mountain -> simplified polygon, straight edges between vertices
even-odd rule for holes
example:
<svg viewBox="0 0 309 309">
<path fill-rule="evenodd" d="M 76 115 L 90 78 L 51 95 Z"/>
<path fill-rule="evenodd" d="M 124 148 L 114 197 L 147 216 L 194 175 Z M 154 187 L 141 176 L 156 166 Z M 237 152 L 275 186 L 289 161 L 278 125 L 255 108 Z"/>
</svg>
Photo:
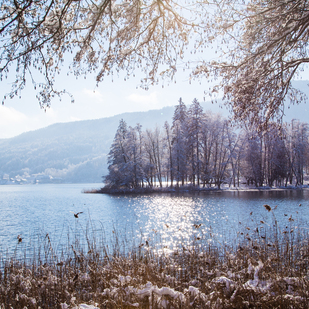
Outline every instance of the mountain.
<svg viewBox="0 0 309 309">
<path fill-rule="evenodd" d="M 174 107 L 170 106 L 159 110 L 153 110 L 145 112 L 141 112 L 125 113 L 111 117 L 93 120 L 79 121 L 67 123 L 58 123 L 39 130 L 28 132 L 12 138 L 0 140 L 0 183 L 8 183 L 10 178 L 14 178 L 15 182 L 22 182 L 25 178 L 32 182 L 38 181 L 43 182 L 102 182 L 102 175 L 107 175 L 107 163 L 106 158 L 121 118 L 123 118 L 129 126 L 134 126 L 138 123 L 142 124 L 143 129 L 154 129 L 157 124 L 161 128 L 166 120 L 171 124 L 174 111 Z M 302 121 L 308 122 L 309 114 L 307 105 L 302 104 L 297 106 L 293 106 L 289 109 L 285 109 L 285 121 L 290 121 L 294 118 L 298 118 Z M 308 95 L 308 81 L 297 81 L 294 86 Z M 211 109 L 213 106 L 209 101 L 202 103 L 204 111 Z M 223 108 L 221 112 L 224 116 L 228 116 L 227 110 Z"/>
<path fill-rule="evenodd" d="M 144 128 L 149 128 L 153 129 L 156 125 L 162 126 L 166 120 L 171 121 L 174 110 L 173 106 L 161 109 L 144 112 L 126 113 L 107 118 L 66 123 L 58 123 L 39 130 L 27 132 L 13 138 L 0 140 L 0 179 L 5 178 L 11 178 L 24 179 L 27 175 L 30 180 L 37 179 L 48 181 L 41 176 L 48 175 L 59 181 L 59 178 L 66 182 L 101 182 L 102 178 L 107 172 L 106 158 L 120 120 L 122 118 L 126 121 L 128 125 L 134 126 L 139 122 Z"/>
</svg>

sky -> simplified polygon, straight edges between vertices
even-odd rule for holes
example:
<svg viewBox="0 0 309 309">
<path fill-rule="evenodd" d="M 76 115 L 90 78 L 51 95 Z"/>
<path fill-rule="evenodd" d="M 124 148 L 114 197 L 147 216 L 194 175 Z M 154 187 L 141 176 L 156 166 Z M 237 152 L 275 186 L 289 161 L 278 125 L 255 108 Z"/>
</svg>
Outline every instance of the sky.
<svg viewBox="0 0 309 309">
<path fill-rule="evenodd" d="M 75 103 L 71 104 L 71 98 L 67 95 L 63 95 L 62 100 L 55 98 L 50 105 L 52 106 L 45 111 L 41 109 L 36 98 L 36 93 L 33 89 L 32 85 L 28 85 L 22 93 L 21 99 L 17 98 L 6 100 L 4 105 L 0 106 L 0 138 L 8 138 L 13 137 L 25 132 L 42 128 L 55 123 L 64 122 L 103 118 L 127 112 L 144 111 L 155 109 L 159 109 L 166 106 L 176 106 L 181 96 L 185 104 L 190 104 L 195 97 L 201 102 L 205 101 L 210 101 L 210 97 L 205 95 L 204 91 L 209 89 L 209 86 L 213 84 L 205 79 L 200 82 L 194 81 L 190 84 L 188 79 L 189 73 L 185 72 L 178 73 L 176 76 L 176 83 L 168 84 L 167 82 L 155 86 L 151 86 L 148 91 L 138 88 L 140 78 L 134 78 L 124 81 L 123 77 L 115 77 L 113 82 L 108 79 L 104 81 L 96 88 L 95 75 L 88 76 L 86 80 L 82 78 L 76 80 L 74 76 L 67 77 L 64 71 L 63 75 L 58 78 L 56 88 L 59 90 L 65 89 L 74 96 Z M 306 117 L 304 121 L 308 121 L 309 117 L 309 106 L 303 105 L 295 107 L 288 111 L 290 118 L 302 118 Z M 220 112 L 224 115 L 228 115 L 227 111 L 214 104 L 209 103 L 209 110 L 215 112 Z M 0 94 L 1 98 L 10 88 L 7 81 L 1 82 Z"/>
<path fill-rule="evenodd" d="M 0 105 L 0 138 L 9 138 L 25 132 L 42 128 L 55 123 L 104 118 L 127 112 L 144 111 L 177 105 L 180 96 L 186 104 L 190 104 L 195 97 L 201 102 L 205 100 L 210 102 L 210 97 L 204 94 L 214 83 L 205 79 L 198 81 L 194 81 L 190 84 L 188 78 L 190 71 L 182 72 L 181 68 L 176 74 L 176 84 L 164 82 L 164 87 L 160 84 L 156 86 L 151 86 L 148 91 L 138 88 L 142 75 L 136 72 L 137 77 L 124 81 L 124 76 L 115 77 L 113 82 L 108 77 L 96 87 L 95 75 L 88 75 L 86 80 L 82 77 L 76 81 L 74 76 L 67 77 L 65 66 L 62 72 L 57 78 L 56 89 L 69 91 L 74 97 L 76 103 L 72 104 L 69 96 L 63 94 L 61 102 L 57 97 L 51 103 L 51 107 L 45 111 L 41 109 L 36 98 L 36 94 L 30 82 L 22 93 L 21 99 L 17 98 L 6 100 L 4 105 Z M 187 51 L 191 61 L 196 61 L 205 59 L 209 61 L 218 59 L 216 52 L 219 43 L 215 42 L 203 52 L 191 55 L 193 44 Z M 292 118 L 299 118 L 304 121 L 309 121 L 309 110 L 307 105 L 300 105 L 284 111 L 289 115 L 287 122 Z M 0 82 L 0 100 L 10 89 L 9 79 Z M 209 109 L 215 112 L 220 112 L 227 116 L 227 111 L 220 109 L 218 105 L 209 103 Z M 309 81 L 309 68 L 307 67 L 300 77 Z M 11 81 L 14 77 L 14 67 L 11 74 Z M 67 63 L 72 59 L 66 58 Z"/>
<path fill-rule="evenodd" d="M 25 132 L 45 127 L 54 123 L 103 118 L 127 112 L 144 111 L 155 109 L 159 109 L 166 106 L 173 106 L 177 105 L 180 96 L 186 104 L 190 104 L 195 97 L 201 102 L 211 98 L 205 96 L 204 91 L 209 88 L 209 84 L 206 80 L 201 84 L 196 81 L 190 84 L 188 80 L 188 74 L 177 74 L 176 83 L 169 84 L 165 82 L 158 85 L 150 87 L 147 91 L 138 87 L 140 78 L 133 78 L 126 81 L 121 77 L 115 77 L 113 82 L 108 79 L 100 83 L 97 88 L 94 75 L 88 76 L 86 80 L 82 78 L 76 80 L 74 76 L 66 77 L 61 76 L 57 82 L 57 90 L 65 89 L 74 96 L 75 102 L 71 104 L 71 98 L 67 95 L 63 95 L 61 101 L 57 98 L 54 98 L 49 109 L 45 111 L 41 109 L 36 98 L 36 92 L 32 89 L 32 85 L 28 85 L 22 93 L 21 99 L 17 98 L 6 100 L 4 105 L 0 106 L 0 138 L 9 138 Z M 5 81 L 1 85 L 0 92 L 1 100 L 5 93 L 4 89 L 10 90 L 10 85 Z M 209 109 L 213 107 L 213 111 L 220 111 L 219 107 L 210 105 Z"/>
</svg>

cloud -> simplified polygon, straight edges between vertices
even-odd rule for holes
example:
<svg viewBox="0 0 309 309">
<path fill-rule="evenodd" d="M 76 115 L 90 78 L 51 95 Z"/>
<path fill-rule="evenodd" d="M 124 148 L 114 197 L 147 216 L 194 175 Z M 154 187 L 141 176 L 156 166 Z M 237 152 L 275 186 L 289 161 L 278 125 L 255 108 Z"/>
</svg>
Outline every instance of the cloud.
<svg viewBox="0 0 309 309">
<path fill-rule="evenodd" d="M 59 117 L 57 112 L 51 108 L 48 108 L 45 112 L 39 109 L 36 110 L 36 112 L 22 113 L 11 107 L 4 106 L 0 106 L 0 138 L 8 138 L 19 135 L 24 132 L 34 130 L 45 127 L 55 122 L 60 122 Z M 71 119 L 67 120 L 65 121 L 72 121 Z"/>
<path fill-rule="evenodd" d="M 1 107 L 0 105 L 0 138 L 5 138 L 13 136 L 18 134 L 21 133 L 24 129 L 26 125 L 28 118 L 22 113 L 18 111 L 11 107 L 7 107 L 2 105 Z"/>
<path fill-rule="evenodd" d="M 128 96 L 127 97 L 126 99 L 130 101 L 138 104 L 155 106 L 158 105 L 159 105 L 159 100 L 157 94 L 157 92 L 152 92 L 152 93 L 145 95 L 144 95 L 137 93 L 133 93 Z"/>
<path fill-rule="evenodd" d="M 0 108 L 0 120 L 1 126 L 9 126 L 17 124 L 26 120 L 27 118 L 24 114 L 14 109 L 15 108 L 8 107 L 1 105 Z"/>
<path fill-rule="evenodd" d="M 82 94 L 86 96 L 87 98 L 91 98 L 91 99 L 96 101 L 100 103 L 102 103 L 104 99 L 103 100 L 103 95 L 101 94 L 99 90 L 92 90 L 84 88 L 82 91 Z"/>
<path fill-rule="evenodd" d="M 78 117 L 71 116 L 71 118 L 70 116 L 68 121 L 70 122 L 81 121 L 82 119 Z"/>
</svg>

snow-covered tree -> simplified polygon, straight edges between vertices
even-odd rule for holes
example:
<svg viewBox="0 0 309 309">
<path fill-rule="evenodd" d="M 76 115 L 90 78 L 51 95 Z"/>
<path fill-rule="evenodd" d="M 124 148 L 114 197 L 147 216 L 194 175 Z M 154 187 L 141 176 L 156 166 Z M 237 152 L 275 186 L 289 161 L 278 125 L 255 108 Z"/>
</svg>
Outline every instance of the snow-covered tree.
<svg viewBox="0 0 309 309">
<path fill-rule="evenodd" d="M 193 187 L 196 183 L 199 187 L 200 181 L 201 169 L 200 146 L 201 130 L 203 119 L 203 110 L 200 104 L 197 99 L 194 99 L 188 111 L 187 124 L 187 149 L 188 159 L 190 163 L 189 165 L 190 169 L 189 176 L 193 185 Z"/>
<path fill-rule="evenodd" d="M 220 148 L 218 164 L 217 185 L 219 189 L 221 185 L 224 181 L 228 181 L 230 185 L 232 180 L 235 187 L 236 185 L 236 177 L 239 184 L 239 153 L 240 141 L 236 133 L 232 129 L 228 121 L 225 119 L 221 120 L 222 126 L 221 125 L 220 142 Z"/>
<path fill-rule="evenodd" d="M 209 112 L 208 112 L 206 113 L 205 113 L 201 129 L 201 180 L 203 184 L 204 188 L 207 185 L 211 184 L 212 176 L 212 149 L 214 144 L 215 138 L 214 134 L 213 133 L 214 131 L 212 126 L 213 124 L 213 114 Z"/>
<path fill-rule="evenodd" d="M 230 186 L 232 182 L 234 187 L 238 186 L 239 188 L 240 184 L 240 163 L 243 157 L 243 148 L 244 142 L 242 138 L 241 139 L 241 135 L 238 131 L 237 133 L 233 131 L 232 127 L 229 126 L 227 129 L 227 146 L 229 155 L 230 171 L 230 179 L 229 184 Z"/>
<path fill-rule="evenodd" d="M 287 128 L 287 138 L 289 141 L 289 148 L 288 152 L 289 156 L 290 178 L 290 183 L 292 183 L 292 178 L 294 174 L 296 181 L 296 185 L 303 185 L 305 165 L 308 165 L 309 138 L 309 132 L 308 123 L 304 123 L 297 120 L 292 120 L 291 124 Z"/>
<path fill-rule="evenodd" d="M 64 1 L 56 0 L 33 1 L 9 0 L 0 2 L 0 81 L 15 73 L 15 79 L 7 97 L 19 95 L 26 85 L 26 81 L 30 82 L 38 91 L 38 97 L 42 107 L 49 106 L 52 96 L 62 94 L 54 86 L 57 74 L 64 68 L 77 77 L 85 75 L 92 72 L 96 74 L 96 82 L 102 81 L 106 76 L 123 70 L 127 79 L 138 70 L 143 72 L 145 87 L 157 82 L 158 77 L 172 79 L 176 71 L 176 66 L 184 56 L 185 48 L 189 43 L 190 33 L 200 29 L 202 35 L 203 19 L 198 15 L 203 11 L 203 18 L 207 15 L 207 5 L 197 1 L 187 4 L 183 2 L 149 0 L 141 1 L 135 0 L 129 1 L 101 0 L 95 1 L 73 0 Z M 195 36 L 194 40 L 202 38 Z"/>
<path fill-rule="evenodd" d="M 127 182 L 127 172 L 128 157 L 127 140 L 127 136 L 128 132 L 127 123 L 122 119 L 121 119 L 112 144 L 110 151 L 108 155 L 108 166 L 109 174 L 103 178 L 105 183 L 108 187 L 117 187 L 124 186 L 128 187 L 129 185 Z"/>
<path fill-rule="evenodd" d="M 129 186 L 133 188 L 137 188 L 141 186 L 143 182 L 144 173 L 143 172 L 143 156 L 141 152 L 140 145 L 140 137 L 138 131 L 141 128 L 138 126 L 134 128 L 130 127 L 129 128 L 126 141 L 127 153 L 128 161 L 126 165 L 126 170 L 127 178 L 126 182 Z"/>
<path fill-rule="evenodd" d="M 136 128 L 129 127 L 128 129 L 126 122 L 122 119 L 121 119 L 113 142 L 108 157 L 108 166 L 109 174 L 103 178 L 107 187 L 116 188 L 122 187 L 131 188 L 137 188 L 142 186 L 144 177 L 143 164 L 143 151 L 141 148 L 141 140 L 139 134 L 141 129 L 138 124 Z"/>
<path fill-rule="evenodd" d="M 178 187 L 181 180 L 181 184 L 184 186 L 187 175 L 187 157 L 186 148 L 187 144 L 186 140 L 187 138 L 186 134 L 187 130 L 187 109 L 184 103 L 180 97 L 178 104 L 175 107 L 175 112 L 174 110 L 172 129 L 173 137 L 172 141 L 173 149 L 172 148 L 173 153 L 172 155 L 175 163 L 174 166 L 175 173 L 174 174 L 176 182 Z"/>
<path fill-rule="evenodd" d="M 263 137 L 264 141 L 264 147 L 265 167 L 264 165 L 265 173 L 265 179 L 268 186 L 272 187 L 275 180 L 280 186 L 284 180 L 287 176 L 287 160 L 284 137 L 280 127 L 275 123 L 270 123 Z"/>
<path fill-rule="evenodd" d="M 158 127 L 153 131 L 149 129 L 146 130 L 145 139 L 145 150 L 147 154 L 146 157 L 148 157 L 148 163 L 146 163 L 147 167 L 148 175 L 147 180 L 150 185 L 153 186 L 156 179 L 159 183 L 160 187 L 162 187 L 163 175 L 163 165 L 164 157 L 162 143 L 162 139 L 160 130 Z"/>
<path fill-rule="evenodd" d="M 276 113 L 282 114 L 282 104 L 288 95 L 295 103 L 303 99 L 291 85 L 292 78 L 305 67 L 309 60 L 308 53 L 309 22 L 307 16 L 309 5 L 306 0 L 250 0 L 176 1 L 146 0 L 142 1 L 108 0 L 87 1 L 81 0 L 46 0 L 42 1 L 24 0 L 8 0 L 0 2 L 0 81 L 13 78 L 7 98 L 17 97 L 30 82 L 38 92 L 38 98 L 42 107 L 46 109 L 54 95 L 59 95 L 66 91 L 54 89 L 56 77 L 63 68 L 77 77 L 95 73 L 97 83 L 101 82 L 106 76 L 123 71 L 126 79 L 141 70 L 143 77 L 141 81 L 143 87 L 158 83 L 159 79 L 173 79 L 179 67 L 192 69 L 194 53 L 203 51 L 214 42 L 219 60 L 202 59 L 200 64 L 193 70 L 190 79 L 203 75 L 221 78 L 213 90 L 222 89 L 227 102 L 237 119 L 251 119 L 260 125 L 267 124 Z M 185 57 L 188 48 L 190 56 Z"/>
<path fill-rule="evenodd" d="M 203 59 L 201 64 L 196 67 L 195 75 L 218 76 L 219 80 L 213 91 L 223 90 L 225 101 L 232 110 L 236 119 L 253 121 L 262 129 L 275 116 L 282 116 L 285 97 L 296 103 L 304 99 L 304 95 L 292 87 L 291 83 L 294 77 L 304 69 L 309 60 L 309 23 L 308 18 L 309 2 L 304 0 L 214 0 L 217 5 L 217 9 L 214 14 L 216 21 L 213 25 L 213 40 L 217 42 L 216 50 L 219 60 L 211 60 Z"/>
<path fill-rule="evenodd" d="M 248 184 L 253 183 L 257 186 L 263 186 L 264 180 L 263 156 L 263 142 L 260 134 L 255 130 L 251 131 L 246 131 L 246 141 L 244 149 L 245 155 L 244 161 L 242 162 L 242 166 L 241 168 L 242 174 L 246 179 Z"/>
<path fill-rule="evenodd" d="M 294 120 L 289 124 L 268 123 L 267 130 L 260 132 L 254 122 L 236 130 L 227 119 L 218 114 L 214 115 L 210 112 L 204 113 L 200 103 L 195 99 L 187 111 L 186 106 L 181 99 L 175 109 L 172 127 L 166 121 L 162 132 L 159 127 L 143 131 L 139 124 L 134 127 L 128 127 L 124 120 L 120 121 L 108 158 L 108 165 L 109 174 L 105 178 L 106 187 L 115 188 L 137 188 L 147 186 L 152 187 L 158 184 L 162 188 L 164 180 L 172 186 L 186 185 L 188 182 L 199 187 L 201 185 L 210 187 L 214 185 L 219 189 L 223 183 L 239 187 L 241 177 L 245 178 L 248 184 L 253 184 L 258 187 L 265 185 L 270 186 L 288 184 L 303 185 L 305 174 L 309 167 L 309 124 Z"/>
<path fill-rule="evenodd" d="M 213 148 L 212 153 L 213 166 L 212 167 L 212 177 L 216 186 L 220 189 L 220 187 L 223 182 L 228 176 L 228 165 L 229 165 L 233 155 L 233 148 L 229 143 L 228 137 L 228 133 L 230 133 L 230 129 L 227 121 L 220 118 L 222 117 L 217 117 L 214 122 L 214 132 L 215 136 Z"/>
<path fill-rule="evenodd" d="M 141 180 L 141 186 L 144 187 L 144 179 L 145 175 L 144 168 L 145 161 L 144 142 L 144 135 L 142 130 L 142 126 L 138 123 L 135 128 L 137 132 L 138 136 L 139 160 L 139 164 L 142 171 L 143 176 Z"/>
<path fill-rule="evenodd" d="M 167 121 L 166 121 L 164 125 L 165 135 L 165 140 L 167 148 L 167 166 L 166 168 L 167 182 L 170 177 L 171 186 L 172 188 L 174 181 L 174 167 L 173 148 L 172 142 L 173 138 L 172 133 L 170 126 Z"/>
</svg>

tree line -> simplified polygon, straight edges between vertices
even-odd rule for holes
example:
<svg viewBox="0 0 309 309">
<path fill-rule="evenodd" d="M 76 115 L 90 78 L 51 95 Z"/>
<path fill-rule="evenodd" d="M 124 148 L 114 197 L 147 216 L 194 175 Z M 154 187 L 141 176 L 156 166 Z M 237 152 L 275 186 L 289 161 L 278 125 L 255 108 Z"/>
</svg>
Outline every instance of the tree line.
<svg viewBox="0 0 309 309">
<path fill-rule="evenodd" d="M 139 188 L 143 187 L 166 186 L 176 187 L 188 185 L 199 187 L 215 187 L 220 188 L 223 183 L 236 187 L 242 182 L 258 186 L 271 186 L 304 185 L 304 175 L 309 171 L 309 143 L 308 124 L 293 119 L 290 123 L 281 124 L 274 122 L 269 123 L 267 129 L 259 132 L 255 123 L 245 125 L 241 128 L 234 127 L 229 120 L 224 118 L 219 114 L 214 114 L 208 111 L 204 112 L 202 107 L 196 98 L 188 108 L 180 98 L 175 108 L 171 126 L 167 121 L 162 128 L 146 129 L 144 132 L 139 124 L 134 127 L 129 126 L 122 118 L 120 122 L 108 155 L 108 175 L 103 177 L 107 188 Z"/>
</svg>

